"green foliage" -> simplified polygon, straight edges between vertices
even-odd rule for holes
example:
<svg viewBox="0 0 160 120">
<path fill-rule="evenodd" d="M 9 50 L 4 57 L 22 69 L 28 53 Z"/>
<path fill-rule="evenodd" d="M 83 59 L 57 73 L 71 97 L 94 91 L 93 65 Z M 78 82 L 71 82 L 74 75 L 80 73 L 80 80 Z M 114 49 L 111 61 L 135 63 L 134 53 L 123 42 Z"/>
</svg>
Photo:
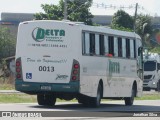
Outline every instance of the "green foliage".
<svg viewBox="0 0 160 120">
<path fill-rule="evenodd" d="M 122 10 L 118 10 L 114 15 L 112 19 L 111 28 L 116 29 L 128 31 L 132 31 L 133 27 L 133 19 L 129 14 Z"/>
<path fill-rule="evenodd" d="M 154 48 L 150 50 L 150 52 L 155 53 L 159 53 L 160 55 L 160 46 L 156 47 L 154 47 Z"/>
<path fill-rule="evenodd" d="M 102 26 L 102 25 L 95 23 L 91 24 L 94 26 Z M 106 25 L 106 27 L 107 27 L 107 26 Z"/>
<path fill-rule="evenodd" d="M 144 15 L 140 14 L 141 15 L 137 15 L 136 22 L 136 32 L 142 37 L 146 34 L 152 34 L 151 19 L 152 18 L 148 15 Z"/>
<path fill-rule="evenodd" d="M 72 1 L 67 1 L 67 4 L 68 8 L 67 6 L 68 18 L 66 19 L 73 21 L 78 21 L 86 23 L 84 24 L 92 25 L 92 20 L 90 19 L 94 17 L 93 16 L 89 11 L 89 7 L 91 6 L 92 2 L 92 0 L 84 0 L 78 1 L 80 0 L 76 0 Z M 64 17 L 64 4 L 63 0 L 60 0 L 59 4 L 57 5 L 50 4 L 52 5 L 44 4 L 41 5 L 41 6 L 45 13 L 36 13 L 35 16 L 36 20 L 62 20 Z"/>
<path fill-rule="evenodd" d="M 10 34 L 9 29 L 1 27 L 0 30 L 0 60 L 2 60 L 4 58 L 15 55 L 15 47 L 16 41 L 14 37 L 12 37 L 14 36 Z"/>
<path fill-rule="evenodd" d="M 123 27 L 124 26 L 114 25 L 114 28 L 113 26 L 110 28 L 115 29 L 117 29 L 118 30 L 131 32 L 134 31 L 132 29 Z"/>
<path fill-rule="evenodd" d="M 151 17 L 152 16 L 147 15 L 143 15 L 141 14 L 137 16 L 136 23 L 136 32 L 141 36 L 143 43 L 144 47 L 148 47 L 151 48 L 152 53 L 153 52 L 158 52 L 158 49 L 157 48 L 160 46 L 155 42 L 157 41 L 153 42 L 150 40 L 153 40 L 156 34 L 159 30 L 155 29 L 152 28 Z M 157 44 L 159 46 L 156 48 Z"/>
<path fill-rule="evenodd" d="M 160 32 L 159 30 L 154 30 L 152 29 L 151 18 L 149 15 L 145 15 L 142 14 L 138 15 L 137 14 L 136 21 L 136 33 L 139 34 L 142 39 L 144 47 L 148 47 L 152 48 L 155 47 L 156 43 L 151 42 L 151 40 L 155 35 L 156 33 L 157 35 L 157 31 Z M 120 10 L 116 12 L 113 17 L 112 20 L 111 28 L 125 31 L 133 32 L 133 25 L 134 21 L 133 17 L 129 15 L 129 14 L 122 10 Z M 153 51 L 157 51 L 157 47 L 156 49 L 153 49 Z"/>
</svg>

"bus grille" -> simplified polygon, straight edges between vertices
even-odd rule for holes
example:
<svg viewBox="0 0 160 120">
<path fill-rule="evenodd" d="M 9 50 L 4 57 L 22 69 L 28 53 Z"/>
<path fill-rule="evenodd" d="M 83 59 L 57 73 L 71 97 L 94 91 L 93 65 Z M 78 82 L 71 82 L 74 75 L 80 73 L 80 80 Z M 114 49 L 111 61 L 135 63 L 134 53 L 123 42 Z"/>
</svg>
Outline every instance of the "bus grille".
<svg viewBox="0 0 160 120">
<path fill-rule="evenodd" d="M 147 83 L 151 80 L 144 80 L 143 83 Z"/>
<path fill-rule="evenodd" d="M 151 79 L 152 77 L 152 75 L 146 75 L 145 74 L 144 79 Z"/>
</svg>

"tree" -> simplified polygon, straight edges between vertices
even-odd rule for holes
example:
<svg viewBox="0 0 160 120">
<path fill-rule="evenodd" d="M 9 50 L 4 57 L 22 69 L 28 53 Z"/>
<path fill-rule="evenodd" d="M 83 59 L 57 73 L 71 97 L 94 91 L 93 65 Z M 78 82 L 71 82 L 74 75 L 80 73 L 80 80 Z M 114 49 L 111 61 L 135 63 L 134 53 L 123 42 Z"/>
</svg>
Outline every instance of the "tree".
<svg viewBox="0 0 160 120">
<path fill-rule="evenodd" d="M 160 55 L 160 46 L 156 47 L 154 47 L 154 48 L 150 50 L 150 52 L 155 53 L 159 53 Z"/>
<path fill-rule="evenodd" d="M 141 36 L 145 35 L 146 34 L 151 34 L 152 33 L 151 18 L 149 15 L 145 15 L 142 14 L 138 15 L 137 14 L 136 23 L 136 32 Z"/>
<path fill-rule="evenodd" d="M 78 21 L 86 23 L 84 24 L 92 25 L 92 20 L 90 19 L 94 17 L 93 16 L 89 11 L 89 7 L 91 6 L 92 2 L 92 0 L 80 0 L 82 1 L 76 0 L 72 1 L 72 2 L 68 0 L 67 3 L 68 8 L 67 6 L 68 18 L 66 19 L 73 21 Z M 64 8 L 64 4 L 63 0 L 60 0 L 59 4 L 57 5 L 50 4 L 52 5 L 44 4 L 41 5 L 41 6 L 45 13 L 36 13 L 35 16 L 36 20 L 44 20 L 42 19 L 51 20 L 62 20 L 64 17 L 64 12 L 63 14 Z"/>
<path fill-rule="evenodd" d="M 154 34 L 151 23 L 151 17 L 149 15 L 145 15 L 141 14 L 139 15 L 137 15 L 136 20 L 136 31 L 134 31 L 138 34 L 139 34 L 143 41 L 143 45 L 146 47 L 153 47 L 153 44 L 151 44 L 151 41 L 150 41 L 153 36 L 153 32 Z M 132 31 L 133 33 L 133 25 L 134 21 L 133 17 L 129 15 L 129 14 L 122 10 L 120 10 L 116 12 L 113 17 L 112 20 L 111 28 L 121 30 L 128 31 Z"/>
<path fill-rule="evenodd" d="M 114 15 L 112 19 L 111 28 L 116 29 L 118 29 L 128 31 L 132 31 L 133 29 L 133 21 L 134 23 L 133 19 L 129 14 L 122 10 L 118 10 Z"/>
<path fill-rule="evenodd" d="M 11 35 L 8 28 L 0 27 L 0 60 L 4 59 L 3 58 L 15 55 L 15 47 L 16 41 L 14 37 L 12 36 L 14 35 Z"/>
</svg>

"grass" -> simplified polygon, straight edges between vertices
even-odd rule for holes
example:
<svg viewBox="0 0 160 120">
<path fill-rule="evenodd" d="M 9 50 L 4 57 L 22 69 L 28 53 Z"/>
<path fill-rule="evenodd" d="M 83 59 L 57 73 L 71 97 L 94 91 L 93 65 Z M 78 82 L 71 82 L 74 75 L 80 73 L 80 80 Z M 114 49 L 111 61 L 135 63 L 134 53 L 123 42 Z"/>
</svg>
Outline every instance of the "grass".
<svg viewBox="0 0 160 120">
<path fill-rule="evenodd" d="M 0 94 L 0 103 L 36 103 L 37 101 L 36 95 L 21 94 Z M 145 95 L 141 97 L 135 99 L 138 100 L 160 100 L 160 94 L 155 94 L 157 95 L 152 94 L 154 95 Z M 57 102 L 63 102 L 66 100 L 63 100 L 57 99 Z M 73 102 L 77 102 L 77 100 L 75 99 L 73 100 L 71 101 Z M 106 101 L 106 99 L 104 100 L 103 98 L 103 101 Z M 108 98 L 107 101 L 109 101 Z"/>
<path fill-rule="evenodd" d="M 0 94 L 0 103 L 31 103 L 36 102 L 36 96 L 23 94 Z"/>
<path fill-rule="evenodd" d="M 10 84 L 0 84 L 0 90 L 14 90 L 15 89 L 14 85 Z"/>
<path fill-rule="evenodd" d="M 144 95 L 141 97 L 137 97 L 136 100 L 160 100 L 160 93 L 158 93 L 156 94 Z"/>
<path fill-rule="evenodd" d="M 0 94 L 0 104 L 3 103 L 36 103 L 37 101 L 37 96 L 35 95 L 21 94 Z M 63 100 L 57 99 L 57 102 L 64 102 L 67 100 Z M 75 102 L 78 100 L 74 99 L 72 100 L 71 101 L 71 102 Z"/>
<path fill-rule="evenodd" d="M 14 90 L 15 89 L 14 82 L 14 77 L 12 76 L 8 78 L 4 78 L 0 77 L 0 90 Z"/>
</svg>

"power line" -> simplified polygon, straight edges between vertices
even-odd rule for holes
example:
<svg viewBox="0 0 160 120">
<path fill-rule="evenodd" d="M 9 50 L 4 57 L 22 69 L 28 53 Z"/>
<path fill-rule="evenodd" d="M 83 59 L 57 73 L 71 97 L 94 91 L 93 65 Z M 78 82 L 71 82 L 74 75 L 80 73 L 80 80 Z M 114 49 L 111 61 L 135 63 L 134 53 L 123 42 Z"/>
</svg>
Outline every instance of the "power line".
<svg viewBox="0 0 160 120">
<path fill-rule="evenodd" d="M 124 10 L 122 9 L 135 10 L 136 6 L 136 4 L 126 5 L 117 5 L 109 4 L 101 3 L 97 3 L 93 2 L 91 7 L 97 8 L 100 9 L 106 9 L 104 10 L 109 9 L 117 10 L 121 9 Z M 138 5 L 137 8 L 139 13 L 144 13 L 149 15 L 152 14 L 153 15 L 154 14 L 155 17 L 156 15 L 156 13 L 151 13 L 151 12 L 141 5 Z"/>
<path fill-rule="evenodd" d="M 148 14 L 148 12 L 143 6 L 137 5 L 136 7 L 136 4 L 132 4 L 127 6 L 123 5 L 119 5 L 119 6 L 111 4 L 97 3 L 93 2 L 91 6 L 92 7 L 94 7 L 100 9 L 106 9 L 104 10 L 109 9 L 115 9 L 113 10 L 118 9 L 122 9 L 137 10 L 138 8 L 138 12 L 140 10 L 147 11 Z M 66 8 L 64 11 L 64 19 L 68 18 L 67 17 L 67 9 L 66 11 L 67 7 L 66 9 L 67 6 L 67 1 L 69 1 L 73 3 L 73 1 L 69 0 L 64 0 L 65 5 L 66 7 L 64 8 Z M 85 2 L 79 1 L 77 1 L 81 4 L 85 4 Z"/>
<path fill-rule="evenodd" d="M 92 7 L 100 9 L 115 9 L 113 10 L 118 9 L 131 9 L 135 10 L 136 6 L 136 4 L 132 4 L 127 6 L 123 5 L 119 5 L 119 6 L 111 4 L 98 3 L 94 3 L 93 1 L 91 8 Z M 137 9 L 145 10 L 144 9 L 144 7 L 139 5 L 138 4 Z"/>
</svg>

